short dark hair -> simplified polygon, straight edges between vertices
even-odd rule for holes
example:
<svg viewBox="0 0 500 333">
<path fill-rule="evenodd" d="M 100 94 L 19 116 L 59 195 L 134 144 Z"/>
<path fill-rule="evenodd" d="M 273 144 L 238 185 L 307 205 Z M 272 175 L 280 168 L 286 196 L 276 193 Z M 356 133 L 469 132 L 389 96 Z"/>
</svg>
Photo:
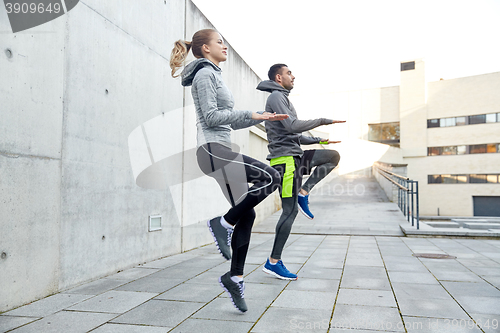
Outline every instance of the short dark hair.
<svg viewBox="0 0 500 333">
<path fill-rule="evenodd" d="M 275 64 L 269 69 L 268 76 L 271 81 L 275 81 L 276 76 L 280 70 L 280 69 L 284 67 L 289 67 L 285 64 L 281 64 L 281 63 L 279 64 Z"/>
</svg>

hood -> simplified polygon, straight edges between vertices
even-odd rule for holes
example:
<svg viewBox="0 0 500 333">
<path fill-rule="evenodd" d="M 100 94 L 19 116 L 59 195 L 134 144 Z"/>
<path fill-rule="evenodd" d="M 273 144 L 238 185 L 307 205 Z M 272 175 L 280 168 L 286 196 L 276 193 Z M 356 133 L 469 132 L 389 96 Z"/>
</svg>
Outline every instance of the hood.
<svg viewBox="0 0 500 333">
<path fill-rule="evenodd" d="M 181 73 L 181 79 L 182 77 L 181 86 L 191 86 L 194 78 L 196 74 L 201 68 L 208 67 L 213 67 L 217 71 L 221 71 L 220 67 L 219 67 L 209 60 L 205 58 L 198 58 L 187 65 Z"/>
<path fill-rule="evenodd" d="M 259 83 L 256 89 L 263 91 L 265 91 L 271 93 L 276 90 L 277 90 L 281 91 L 287 95 L 291 92 L 290 91 L 286 89 L 279 84 L 274 81 L 270 80 L 266 80 Z"/>
</svg>

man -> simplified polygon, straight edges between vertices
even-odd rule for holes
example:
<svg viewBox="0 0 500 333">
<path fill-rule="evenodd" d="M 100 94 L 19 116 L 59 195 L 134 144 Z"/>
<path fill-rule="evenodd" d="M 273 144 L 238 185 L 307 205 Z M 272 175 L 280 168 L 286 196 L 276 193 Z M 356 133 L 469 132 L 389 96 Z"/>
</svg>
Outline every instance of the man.
<svg viewBox="0 0 500 333">
<path fill-rule="evenodd" d="M 289 92 L 293 87 L 295 78 L 286 64 L 274 64 L 268 72 L 269 79 L 260 83 L 256 89 L 271 93 L 266 102 L 266 112 L 289 115 L 287 119 L 274 122 L 265 121 L 265 126 L 269 143 L 268 148 L 270 153 L 267 157 L 272 167 L 278 170 L 283 178 L 280 190 L 283 211 L 277 224 L 275 238 L 272 251 L 262 271 L 281 279 L 292 280 L 297 280 L 297 275 L 292 273 L 286 268 L 281 259 L 282 252 L 291 230 L 292 225 L 299 210 L 309 219 L 315 218 L 309 208 L 308 201 L 309 193 L 316 184 L 330 173 L 338 164 L 340 157 L 337 151 L 327 149 L 302 151 L 300 144 L 320 144 L 339 143 L 316 137 L 303 136 L 301 133 L 323 125 L 346 122 L 322 118 L 304 121 L 298 119 L 294 107 L 288 98 Z M 310 174 L 312 167 L 316 167 L 309 179 L 301 187 L 303 174 Z"/>
</svg>

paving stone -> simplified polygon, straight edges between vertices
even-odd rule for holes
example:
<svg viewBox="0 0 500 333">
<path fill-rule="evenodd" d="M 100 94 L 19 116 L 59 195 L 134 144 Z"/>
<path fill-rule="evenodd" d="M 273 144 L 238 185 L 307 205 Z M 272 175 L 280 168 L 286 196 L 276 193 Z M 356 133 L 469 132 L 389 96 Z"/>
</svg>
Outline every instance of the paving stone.
<svg viewBox="0 0 500 333">
<path fill-rule="evenodd" d="M 469 296 L 462 296 L 458 295 L 454 297 L 459 303 L 467 312 L 481 314 L 485 314 L 500 315 L 500 297 L 491 297 Z"/>
<path fill-rule="evenodd" d="M 478 283 L 466 282 L 461 282 L 441 281 L 442 285 L 445 287 L 448 292 L 455 296 L 473 296 L 496 297 L 500 297 L 500 290 L 483 281 Z"/>
<path fill-rule="evenodd" d="M 375 290 L 351 289 L 343 289 L 343 288 L 339 290 L 337 300 L 337 304 L 364 305 L 372 306 L 391 307 L 397 307 L 394 295 L 391 291 Z"/>
<path fill-rule="evenodd" d="M 68 311 L 61 311 L 34 322 L 12 331 L 10 332 L 21 333 L 34 333 L 32 332 L 55 333 L 67 332 L 76 333 L 85 333 L 101 325 L 115 317 L 117 315 L 111 314 Z"/>
<path fill-rule="evenodd" d="M 388 278 L 377 278 L 361 277 L 357 277 L 347 278 L 343 277 L 341 281 L 341 288 L 356 289 L 360 289 L 383 290 L 391 290 L 391 287 Z"/>
<path fill-rule="evenodd" d="M 68 308 L 69 310 L 111 313 L 123 313 L 139 305 L 156 296 L 158 293 L 135 292 L 125 291 L 109 291 L 105 293 L 94 297 L 90 299 Z"/>
<path fill-rule="evenodd" d="M 387 279 L 387 273 L 384 267 L 376 267 L 356 266 L 349 266 L 344 268 L 343 279 L 350 279 L 360 277 L 367 277 L 381 279 Z"/>
<path fill-rule="evenodd" d="M 345 264 L 347 266 L 367 266 L 384 267 L 384 265 L 382 260 L 380 254 L 366 254 L 358 253 L 354 254 L 348 253 Z"/>
<path fill-rule="evenodd" d="M 128 283 L 115 289 L 115 290 L 120 291 L 132 291 L 139 292 L 160 293 L 164 292 L 185 281 L 181 279 L 167 279 L 155 276 L 148 276 Z"/>
<path fill-rule="evenodd" d="M 19 317 L 3 315 L 0 315 L 0 332 L 6 332 L 13 329 L 34 321 L 39 319 L 40 318 L 28 317 Z"/>
<path fill-rule="evenodd" d="M 436 272 L 434 271 L 432 272 L 437 279 L 441 281 L 450 281 L 471 282 L 483 282 L 483 280 L 477 275 L 471 272 L 453 272 L 447 271 L 449 272 L 438 271 Z"/>
<path fill-rule="evenodd" d="M 299 278 L 310 278 L 339 280 L 342 274 L 342 270 L 340 269 L 333 269 L 325 268 L 321 269 L 321 268 L 313 266 L 304 266 L 297 274 Z"/>
<path fill-rule="evenodd" d="M 324 259 L 318 259 L 314 256 L 306 262 L 303 268 L 310 268 L 308 267 L 317 268 L 321 268 L 342 269 L 344 266 L 344 258 L 334 259 L 330 258 Z"/>
<path fill-rule="evenodd" d="M 148 326 L 140 325 L 132 325 L 120 324 L 108 323 L 92 331 L 92 333 L 164 333 L 168 331 L 163 327 Z"/>
<path fill-rule="evenodd" d="M 284 290 L 271 306 L 275 307 L 279 307 L 301 309 L 310 309 L 327 310 L 332 309 L 335 301 L 336 296 L 336 292 L 320 292 L 306 291 L 288 290 Z"/>
<path fill-rule="evenodd" d="M 274 284 L 278 284 L 282 286 L 284 288 L 290 281 L 286 280 L 282 280 L 275 277 L 262 271 L 262 266 L 259 267 L 259 268 L 248 275 L 244 278 L 245 283 L 253 283 Z"/>
<path fill-rule="evenodd" d="M 245 282 L 245 299 L 247 300 L 251 299 L 255 299 L 269 302 L 269 304 L 283 291 L 284 287 L 282 284 L 264 284 Z M 229 297 L 226 291 L 219 297 Z M 219 290 L 223 291 L 223 289 L 219 286 Z M 293 281 L 294 283 L 297 281 Z"/>
<path fill-rule="evenodd" d="M 336 293 L 339 287 L 340 280 L 323 279 L 319 279 L 303 278 L 302 276 L 297 280 L 293 281 L 286 286 L 286 290 L 296 290 L 319 291 L 334 292 Z"/>
<path fill-rule="evenodd" d="M 265 313 L 252 330 L 251 333 L 266 333 L 281 332 L 285 333 L 318 332 L 322 332 L 326 333 L 328 331 L 329 323 L 331 316 L 331 311 L 325 310 L 315 310 L 303 309 L 299 311 L 294 309 L 271 307 Z"/>
<path fill-rule="evenodd" d="M 489 333 L 496 333 L 500 332 L 500 316 L 498 315 L 480 314 L 470 313 L 471 317 L 473 318 L 476 323 L 484 332 Z"/>
<path fill-rule="evenodd" d="M 70 289 L 63 292 L 69 294 L 78 294 L 93 295 L 97 295 L 113 289 L 127 283 L 129 281 L 104 278 L 88 283 L 82 285 L 75 288 Z"/>
<path fill-rule="evenodd" d="M 169 279 L 181 279 L 185 280 L 193 278 L 198 275 L 208 270 L 207 268 L 203 267 L 194 267 L 190 265 L 185 265 L 184 263 L 180 263 L 175 265 L 159 271 L 149 276 L 152 277 L 157 277 Z"/>
<path fill-rule="evenodd" d="M 390 271 L 389 276 L 391 283 L 398 282 L 407 283 L 430 284 L 439 284 L 439 283 L 432 274 L 428 273 L 410 272 L 404 272 Z"/>
<path fill-rule="evenodd" d="M 496 287 L 500 289 L 500 277 L 498 276 L 492 276 L 484 275 L 486 276 L 482 276 L 482 278 Z"/>
<path fill-rule="evenodd" d="M 408 333 L 477 333 L 481 332 L 481 331 L 474 322 L 474 321 L 470 319 L 444 319 L 430 318 L 414 317 L 404 316 L 403 319 Z"/>
<path fill-rule="evenodd" d="M 114 279 L 133 280 L 152 274 L 159 271 L 159 269 L 150 268 L 134 267 L 110 276 L 110 278 Z"/>
<path fill-rule="evenodd" d="M 467 320 L 469 318 L 464 310 L 452 299 L 410 299 L 404 298 L 402 299 L 398 299 L 398 304 L 402 314 L 408 316 L 414 316 L 434 318 L 463 319 Z"/>
<path fill-rule="evenodd" d="M 476 274 L 482 276 L 482 275 L 495 276 L 500 276 L 500 265 L 496 266 L 498 267 L 472 267 L 468 268 L 470 269 Z"/>
<path fill-rule="evenodd" d="M 163 269 L 177 264 L 183 261 L 185 261 L 184 260 L 180 258 L 174 259 L 171 257 L 168 257 L 152 261 L 142 265 L 142 267 L 147 268 L 154 268 Z"/>
<path fill-rule="evenodd" d="M 113 323 L 156 326 L 172 328 L 176 326 L 205 305 L 204 303 L 167 301 L 161 300 L 151 300 L 143 304 L 112 320 Z"/>
<path fill-rule="evenodd" d="M 212 300 L 223 292 L 223 290 L 218 283 L 217 285 L 214 284 L 211 285 L 207 284 L 191 284 L 183 283 L 159 295 L 155 299 L 169 300 L 174 301 L 180 301 L 203 302 L 208 302 Z"/>
<path fill-rule="evenodd" d="M 451 299 L 451 297 L 445 289 L 439 284 L 433 285 L 424 284 L 404 283 L 393 282 L 392 285 L 395 293 L 398 300 L 401 299 Z"/>
<path fill-rule="evenodd" d="M 248 308 L 247 312 L 243 313 L 236 309 L 229 298 L 223 297 L 219 297 L 205 306 L 200 310 L 191 316 L 191 319 L 199 319 L 222 320 L 232 321 L 251 322 L 256 322 L 269 306 L 269 301 L 265 300 L 251 299 L 245 299 Z"/>
<path fill-rule="evenodd" d="M 91 295 L 69 294 L 57 294 L 43 299 L 18 308 L 3 314 L 14 316 L 40 317 L 44 317 L 62 310 L 71 306 L 75 304 L 86 300 L 95 296 Z"/>
<path fill-rule="evenodd" d="M 368 329 L 373 330 L 387 330 L 399 332 L 405 332 L 399 312 L 397 308 L 351 305 L 337 304 L 335 308 L 331 325 L 334 328 Z"/>
<path fill-rule="evenodd" d="M 222 320 L 189 319 L 187 319 L 173 330 L 168 333 L 190 333 L 194 332 L 199 333 L 245 333 L 249 331 L 254 324 L 250 322 L 237 322 Z M 165 330 L 161 331 L 165 333 Z"/>
</svg>

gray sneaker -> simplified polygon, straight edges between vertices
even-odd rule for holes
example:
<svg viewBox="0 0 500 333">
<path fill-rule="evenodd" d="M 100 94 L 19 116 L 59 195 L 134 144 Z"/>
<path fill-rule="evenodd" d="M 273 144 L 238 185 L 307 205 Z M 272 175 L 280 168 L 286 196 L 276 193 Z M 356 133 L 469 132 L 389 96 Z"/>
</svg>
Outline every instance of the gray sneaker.
<svg viewBox="0 0 500 333">
<path fill-rule="evenodd" d="M 233 304 L 239 311 L 244 312 L 248 310 L 246 303 L 244 299 L 244 288 L 245 290 L 244 282 L 242 281 L 238 283 L 234 282 L 231 278 L 230 271 L 219 277 L 219 283 L 227 293 L 228 292 L 230 297 Z"/>
<path fill-rule="evenodd" d="M 208 221 L 207 224 L 217 247 L 222 256 L 227 260 L 231 259 L 231 251 L 230 247 L 232 234 L 232 230 L 226 229 L 220 222 L 221 218 L 220 216 Z"/>
</svg>

